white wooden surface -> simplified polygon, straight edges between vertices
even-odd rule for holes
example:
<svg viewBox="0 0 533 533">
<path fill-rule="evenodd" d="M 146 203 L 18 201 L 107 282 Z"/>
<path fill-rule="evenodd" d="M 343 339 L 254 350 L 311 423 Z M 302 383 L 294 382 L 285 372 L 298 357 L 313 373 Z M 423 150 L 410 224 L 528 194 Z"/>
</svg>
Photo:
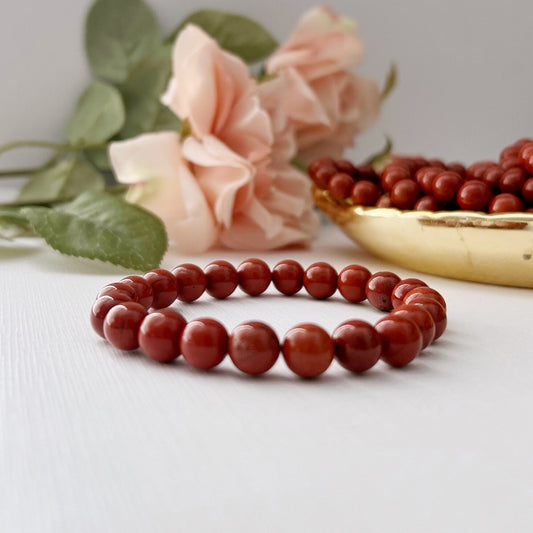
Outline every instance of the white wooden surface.
<svg viewBox="0 0 533 533">
<path fill-rule="evenodd" d="M 22 533 L 107 532 L 392 531 L 426 532 L 465 531 L 527 531 L 532 525 L 533 470 L 531 417 L 533 364 L 530 291 L 482 285 L 422 276 L 446 296 L 449 306 L 449 329 L 443 338 L 407 369 L 393 370 L 381 364 L 363 376 L 353 376 L 334 365 L 322 379 L 308 382 L 291 377 L 281 360 L 265 378 L 253 379 L 238 374 L 227 361 L 212 373 L 193 371 L 183 361 L 162 366 L 137 355 L 120 354 L 91 332 L 87 315 L 96 291 L 107 282 L 120 278 L 126 272 L 112 266 L 66 258 L 31 241 L 0 248 L 0 423 L 1 437 L 0 490 L 0 531 Z M 336 299 L 317 303 L 304 296 L 245 298 L 237 294 L 233 299 L 218 303 L 207 297 L 183 309 L 188 318 L 207 314 L 221 318 L 230 329 L 242 320 L 254 318 L 270 321 L 280 334 L 297 321 L 313 320 L 332 330 L 339 321 L 354 316 L 375 320 L 380 314 L 365 305 L 351 306 Z M 338 268 L 356 261 L 375 269 L 389 267 L 357 250 L 335 227 L 325 227 L 311 250 L 263 254 L 271 266 L 280 258 L 293 257 L 305 264 L 326 259 Z M 239 262 L 248 254 L 216 251 L 193 259 L 202 266 L 214 257 Z M 166 257 L 166 268 L 192 258 Z"/>
</svg>

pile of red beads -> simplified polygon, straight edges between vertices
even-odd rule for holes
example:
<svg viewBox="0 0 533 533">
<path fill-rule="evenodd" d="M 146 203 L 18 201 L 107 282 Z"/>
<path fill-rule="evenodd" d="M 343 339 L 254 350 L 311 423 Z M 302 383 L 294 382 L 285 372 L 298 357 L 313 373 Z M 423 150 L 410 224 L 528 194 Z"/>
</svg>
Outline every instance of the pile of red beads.
<svg viewBox="0 0 533 533">
<path fill-rule="evenodd" d="M 294 260 L 282 260 L 271 270 L 263 260 L 253 258 L 244 261 L 236 268 L 225 260 L 211 262 L 203 269 L 189 263 L 180 265 L 171 271 L 160 269 L 152 270 L 143 276 L 133 275 L 106 286 L 99 292 L 91 309 L 90 318 L 93 329 L 114 346 L 123 350 L 141 349 L 146 356 L 159 362 L 170 362 L 181 354 L 191 366 L 202 369 L 214 368 L 228 354 L 237 368 L 246 374 L 262 374 L 273 366 L 281 352 L 288 367 L 296 374 L 303 377 L 315 377 L 326 371 L 335 356 L 343 367 L 353 372 L 363 372 L 375 365 L 380 358 L 392 366 L 403 366 L 409 363 L 427 346 L 442 335 L 446 327 L 446 304 L 441 295 L 416 278 L 402 279 L 390 272 L 378 272 L 374 274 L 361 265 L 349 265 L 338 274 L 332 266 L 323 262 L 312 263 L 306 270 Z M 374 325 L 362 320 L 348 320 L 339 325 L 331 336 L 320 326 L 310 323 L 299 324 L 288 330 L 281 345 L 273 329 L 263 322 L 251 321 L 238 324 L 229 336 L 223 324 L 212 318 L 197 318 L 188 322 L 178 311 L 169 307 L 176 299 L 183 303 L 195 301 L 205 292 L 217 299 L 228 298 L 238 286 L 246 295 L 257 296 L 263 293 L 271 283 L 284 295 L 292 296 L 304 287 L 310 296 L 317 299 L 327 299 L 337 291 L 349 302 L 356 303 L 367 300 L 376 308 L 390 313 Z"/>
<path fill-rule="evenodd" d="M 437 159 L 426 159 L 422 157 L 394 156 L 378 176 L 368 164 L 357 167 L 347 160 L 336 160 L 326 157 L 317 159 L 309 165 L 308 172 L 317 187 L 328 191 L 331 198 L 341 204 L 384 207 L 394 207 L 404 210 L 466 210 L 492 213 L 515 212 L 533 212 L 533 140 L 521 139 L 501 151 L 499 162 L 487 160 L 476 162 L 467 167 L 459 163 L 445 163 Z"/>
</svg>

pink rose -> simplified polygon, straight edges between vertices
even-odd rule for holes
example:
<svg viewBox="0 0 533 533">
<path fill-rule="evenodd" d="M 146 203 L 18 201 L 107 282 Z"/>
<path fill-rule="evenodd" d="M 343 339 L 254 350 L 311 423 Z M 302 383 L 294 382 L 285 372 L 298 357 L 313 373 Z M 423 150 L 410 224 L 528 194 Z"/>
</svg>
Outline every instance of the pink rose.
<svg viewBox="0 0 533 533">
<path fill-rule="evenodd" d="M 284 107 L 295 129 L 299 156 L 307 161 L 323 155 L 340 157 L 345 148 L 353 145 L 353 137 L 373 124 L 379 112 L 380 102 L 378 86 L 373 80 L 356 76 L 350 72 L 361 61 L 364 47 L 355 34 L 356 24 L 349 19 L 340 17 L 327 8 L 319 7 L 311 10 L 303 16 L 292 35 L 267 61 L 266 68 L 269 74 L 284 74 L 287 85 Z"/>
<path fill-rule="evenodd" d="M 166 132 L 143 135 L 135 139 L 113 143 L 110 149 L 110 157 L 118 181 L 132 184 L 126 198 L 149 209 L 162 218 L 174 243 L 181 251 L 202 252 L 216 242 L 233 248 L 265 250 L 290 245 L 307 245 L 318 227 L 307 177 L 289 164 L 296 150 L 293 130 L 281 105 L 285 87 L 284 77 L 261 84 L 253 80 L 245 64 L 238 58 L 224 51 L 199 28 L 189 25 L 178 35 L 173 54 L 173 76 L 162 100 L 183 120 L 189 120 L 192 135 L 181 141 L 176 133 Z"/>
<path fill-rule="evenodd" d="M 216 42 L 199 28 L 193 25 L 187 25 L 180 33 L 174 46 L 172 58 L 173 73 L 167 90 L 162 97 L 162 102 L 170 108 L 178 117 L 189 122 L 193 136 L 200 140 L 209 135 L 215 136 L 237 154 L 253 162 L 261 159 L 269 153 L 272 142 L 272 133 L 268 115 L 261 109 L 257 93 L 257 83 L 251 76 L 246 64 L 237 57 L 221 49 Z"/>
<path fill-rule="evenodd" d="M 219 233 L 210 207 L 182 152 L 179 135 L 174 132 L 161 132 L 141 135 L 133 139 L 111 143 L 109 151 L 110 159 L 118 182 L 131 184 L 126 197 L 128 201 L 139 204 L 159 216 L 164 222 L 169 238 L 180 252 L 189 253 L 196 253 L 204 251 L 214 244 Z"/>
</svg>

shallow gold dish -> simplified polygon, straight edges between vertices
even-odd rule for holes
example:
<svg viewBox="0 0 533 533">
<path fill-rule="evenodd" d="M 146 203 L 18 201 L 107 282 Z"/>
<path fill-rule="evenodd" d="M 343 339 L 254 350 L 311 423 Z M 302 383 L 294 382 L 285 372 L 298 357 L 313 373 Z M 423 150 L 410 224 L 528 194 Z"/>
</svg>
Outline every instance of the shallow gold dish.
<svg viewBox="0 0 533 533">
<path fill-rule="evenodd" d="M 341 206 L 332 199 L 326 191 L 315 189 L 314 194 L 316 205 L 354 241 L 375 255 L 398 265 L 418 271 L 453 278 L 495 284 L 533 288 L 533 213 L 499 214 L 490 215 L 465 211 L 446 211 L 440 212 L 418 211 L 403 211 L 393 208 L 369 208 L 358 206 Z"/>
</svg>

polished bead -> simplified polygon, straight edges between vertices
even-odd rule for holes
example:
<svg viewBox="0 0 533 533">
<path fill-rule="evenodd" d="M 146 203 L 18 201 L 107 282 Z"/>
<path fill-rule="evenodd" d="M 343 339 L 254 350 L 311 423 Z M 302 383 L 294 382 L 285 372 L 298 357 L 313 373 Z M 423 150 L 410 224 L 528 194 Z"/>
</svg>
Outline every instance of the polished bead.
<svg viewBox="0 0 533 533">
<path fill-rule="evenodd" d="M 500 192 L 505 193 L 520 194 L 523 185 L 528 177 L 524 169 L 520 167 L 515 167 L 509 169 L 505 171 L 500 180 L 499 184 Z"/>
<path fill-rule="evenodd" d="M 350 197 L 354 205 L 368 206 L 373 206 L 378 201 L 379 195 L 379 189 L 375 184 L 368 180 L 361 180 L 354 184 L 351 190 Z"/>
<path fill-rule="evenodd" d="M 434 321 L 430 312 L 423 307 L 415 304 L 408 304 L 406 305 L 402 305 L 391 312 L 391 315 L 402 316 L 411 320 L 418 326 L 422 335 L 423 344 L 422 345 L 422 349 L 423 349 L 433 342 L 436 333 L 436 329 Z"/>
<path fill-rule="evenodd" d="M 521 167 L 521 163 L 519 157 L 508 157 L 500 163 L 501 168 L 505 171 L 509 170 L 512 168 L 519 168 Z"/>
<path fill-rule="evenodd" d="M 259 321 L 251 321 L 242 323 L 235 327 L 229 337 L 228 346 L 228 352 L 231 359 L 237 368 L 245 373 L 254 375 L 261 374 L 268 371 L 274 364 L 278 358 L 280 350 L 280 345 L 277 336 L 271 327 Z"/>
<path fill-rule="evenodd" d="M 466 169 L 465 176 L 465 180 L 478 179 L 476 180 L 482 179 L 485 173 L 489 168 L 498 166 L 496 162 L 488 160 L 482 160 L 484 161 L 479 161 L 472 164 Z"/>
<path fill-rule="evenodd" d="M 134 292 L 131 286 L 121 282 L 114 282 L 102 288 L 98 293 L 97 298 L 101 296 L 110 296 L 116 300 L 123 301 L 135 301 Z"/>
<path fill-rule="evenodd" d="M 138 332 L 142 322 L 147 313 L 145 306 L 138 302 L 133 302 L 121 302 L 110 309 L 105 318 L 103 330 L 106 339 L 115 347 L 124 350 L 133 350 L 138 348 Z"/>
<path fill-rule="evenodd" d="M 437 340 L 445 331 L 447 323 L 446 311 L 442 305 L 429 295 L 416 294 L 409 298 L 409 305 L 420 305 L 430 313 L 435 324 L 435 336 L 434 340 Z"/>
<path fill-rule="evenodd" d="M 201 268 L 196 265 L 187 263 L 178 266 L 172 270 L 172 274 L 176 277 L 178 284 L 178 300 L 186 302 L 192 302 L 199 298 L 204 292 L 206 288 L 206 278 L 204 273 Z"/>
<path fill-rule="evenodd" d="M 403 179 L 410 179 L 411 175 L 410 171 L 404 166 L 397 163 L 391 163 L 384 168 L 381 177 L 381 183 L 382 187 L 386 192 L 390 192 L 394 184 Z"/>
<path fill-rule="evenodd" d="M 491 189 L 487 182 L 479 180 L 470 180 L 463 183 L 459 189 L 457 195 L 457 202 L 460 208 L 464 210 L 477 211 L 486 211 L 489 203 L 492 197 Z"/>
<path fill-rule="evenodd" d="M 178 283 L 176 278 L 170 271 L 163 269 L 154 269 L 145 274 L 144 277 L 148 282 L 152 288 L 153 294 L 152 308 L 159 309 L 167 307 L 175 301 L 178 295 Z"/>
<path fill-rule="evenodd" d="M 441 169 L 444 170 L 447 168 L 445 163 L 441 160 L 436 158 L 432 158 L 427 160 L 428 166 L 432 167 L 436 167 Z"/>
<path fill-rule="evenodd" d="M 490 203 L 489 208 L 489 213 L 501 213 L 518 212 L 523 211 L 524 206 L 522 200 L 517 196 L 513 194 L 507 193 L 502 193 L 495 196 Z"/>
<path fill-rule="evenodd" d="M 423 342 L 422 335 L 418 327 L 415 322 L 409 319 L 391 314 L 379 321 L 374 327 L 379 334 L 382 341 L 382 351 L 381 358 L 387 363 L 392 366 L 399 367 L 404 366 L 412 361 L 418 355 L 422 348 Z"/>
<path fill-rule="evenodd" d="M 272 276 L 273 282 L 277 290 L 281 293 L 288 296 L 293 295 L 300 291 L 303 286 L 304 269 L 298 262 L 289 259 L 278 262 L 272 270 Z"/>
<path fill-rule="evenodd" d="M 134 300 L 138 302 L 146 308 L 148 308 L 152 305 L 153 299 L 153 292 L 150 284 L 144 277 L 136 275 L 132 275 L 126 277 L 121 280 L 121 282 L 132 287 Z"/>
<path fill-rule="evenodd" d="M 206 290 L 209 295 L 217 299 L 222 299 L 226 298 L 232 294 L 238 285 L 239 281 L 237 272 L 234 266 L 230 263 L 224 260 L 217 260 L 210 263 L 203 269 L 206 276 Z"/>
<path fill-rule="evenodd" d="M 368 281 L 365 289 L 367 298 L 372 305 L 378 309 L 384 311 L 390 311 L 392 308 L 392 302 L 391 300 L 392 292 L 397 283 L 401 281 L 397 275 L 391 272 L 385 271 L 380 271 L 371 276 Z"/>
<path fill-rule="evenodd" d="M 350 175 L 351 177 L 355 177 L 359 174 L 357 169 L 351 161 L 344 159 L 340 159 L 335 161 L 335 165 L 338 171 L 339 172 L 346 173 Z"/>
<path fill-rule="evenodd" d="M 227 352 L 228 335 L 226 330 L 220 322 L 211 318 L 199 318 L 187 323 L 182 333 L 180 343 L 180 350 L 187 362 L 192 366 L 199 369 L 209 369 L 218 365 L 224 358 Z"/>
<path fill-rule="evenodd" d="M 392 202 L 389 193 L 386 193 L 380 196 L 375 204 L 376 207 L 387 208 L 388 208 L 392 207 Z"/>
<path fill-rule="evenodd" d="M 391 294 L 391 299 L 392 307 L 394 308 L 398 307 L 404 303 L 403 301 L 406 294 L 410 292 L 413 289 L 419 287 L 427 287 L 427 284 L 421 280 L 416 278 L 407 278 L 400 281 L 395 285 Z"/>
<path fill-rule="evenodd" d="M 302 377 L 309 378 L 315 377 L 327 370 L 334 356 L 334 345 L 332 339 L 326 331 L 317 325 L 308 323 L 304 323 L 293 327 L 286 334 L 282 346 L 283 356 L 288 367 L 296 374 Z"/>
<path fill-rule="evenodd" d="M 317 187 L 326 191 L 329 181 L 333 175 L 337 173 L 338 171 L 332 158 L 326 157 L 313 161 L 308 168 L 309 176 Z"/>
<path fill-rule="evenodd" d="M 337 286 L 337 274 L 334 268 L 326 262 L 316 262 L 311 265 L 305 270 L 303 282 L 308 293 L 313 297 L 317 299 L 324 299 L 329 297 L 335 293 Z"/>
<path fill-rule="evenodd" d="M 523 200 L 524 200 L 529 203 L 533 203 L 533 177 L 532 177 L 527 180 L 526 181 L 523 186 L 521 191 Z"/>
<path fill-rule="evenodd" d="M 252 296 L 256 296 L 264 292 L 268 287 L 272 278 L 271 272 L 268 266 L 263 260 L 255 258 L 250 258 L 240 263 L 237 269 L 238 281 L 241 290 L 247 294 Z"/>
<path fill-rule="evenodd" d="M 435 198 L 440 201 L 447 202 L 455 200 L 458 191 L 464 180 L 459 174 L 451 171 L 444 171 L 435 177 L 432 186 L 432 191 Z"/>
<path fill-rule="evenodd" d="M 437 291 L 429 287 L 419 286 L 406 293 L 403 300 L 403 304 L 410 304 L 410 299 L 416 295 L 422 295 L 431 297 L 441 304 L 446 312 L 447 307 L 446 303 L 442 295 Z"/>
<path fill-rule="evenodd" d="M 437 200 L 432 196 L 427 195 L 422 197 L 416 202 L 414 206 L 414 210 L 431 211 L 436 212 L 434 211 L 439 211 L 443 209 L 442 203 Z"/>
<path fill-rule="evenodd" d="M 415 179 L 417 182 L 421 190 L 427 195 L 432 195 L 432 187 L 434 179 L 442 172 L 442 169 L 437 167 L 423 167 L 418 170 L 415 175 Z"/>
<path fill-rule="evenodd" d="M 151 313 L 145 317 L 140 327 L 138 338 L 140 349 L 151 359 L 161 362 L 169 362 L 178 357 L 180 353 L 180 340 L 182 332 L 187 322 L 181 314 L 172 309 L 161 309 Z"/>
<path fill-rule="evenodd" d="M 420 196 L 420 189 L 416 181 L 409 179 L 404 179 L 395 183 L 392 188 L 390 193 L 392 204 L 399 209 L 404 210 L 411 210 Z"/>
<path fill-rule="evenodd" d="M 533 174 L 533 142 L 529 141 L 529 142 L 524 143 L 521 147 L 519 154 L 519 159 L 522 166 L 529 174 Z"/>
<path fill-rule="evenodd" d="M 337 281 L 337 286 L 341 294 L 347 301 L 355 303 L 364 301 L 366 298 L 366 293 L 365 291 L 368 280 L 371 276 L 371 272 L 363 266 L 354 264 L 346 266 L 339 274 Z"/>
<path fill-rule="evenodd" d="M 335 355 L 340 364 L 345 368 L 353 372 L 363 372 L 369 369 L 375 365 L 381 356 L 381 338 L 372 325 L 362 320 L 348 320 L 339 325 L 333 333 L 332 338 L 335 349 Z"/>
<path fill-rule="evenodd" d="M 499 166 L 492 166 L 485 170 L 482 176 L 482 181 L 486 183 L 492 191 L 498 190 L 500 180 L 504 172 L 504 170 Z"/>
<path fill-rule="evenodd" d="M 98 297 L 91 308 L 90 319 L 91 324 L 95 332 L 101 337 L 105 338 L 103 330 L 104 320 L 110 309 L 123 301 L 115 298 L 110 295 L 103 295 Z"/>
<path fill-rule="evenodd" d="M 348 173 L 339 172 L 332 177 L 328 184 L 328 191 L 331 197 L 335 200 L 340 201 L 346 199 L 350 194 L 354 181 L 351 175 L 347 174 Z"/>
</svg>

